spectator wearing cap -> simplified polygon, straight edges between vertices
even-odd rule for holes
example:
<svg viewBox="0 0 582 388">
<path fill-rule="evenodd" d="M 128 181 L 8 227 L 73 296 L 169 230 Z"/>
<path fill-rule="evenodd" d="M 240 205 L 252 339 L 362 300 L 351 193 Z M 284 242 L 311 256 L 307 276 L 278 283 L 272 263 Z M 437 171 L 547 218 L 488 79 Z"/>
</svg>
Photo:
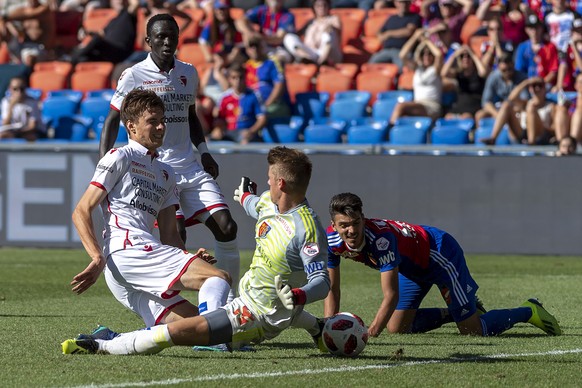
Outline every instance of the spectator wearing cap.
<svg viewBox="0 0 582 388">
<path fill-rule="evenodd" d="M 513 54 L 515 48 L 511 42 L 503 39 L 503 34 L 502 25 L 499 19 L 493 19 L 488 22 L 487 29 L 487 35 L 489 40 L 483 42 L 480 49 L 483 63 L 489 71 L 496 68 L 499 58 L 505 53 Z"/>
<path fill-rule="evenodd" d="M 284 49 L 283 44 L 284 37 L 288 33 L 295 33 L 295 20 L 294 15 L 284 8 L 284 0 L 267 0 L 265 5 L 260 5 L 248 10 L 243 18 L 237 20 L 237 27 L 242 34 L 245 42 L 249 42 L 252 38 L 258 38 L 263 40 L 266 44 L 267 53 L 275 55 L 283 63 L 289 63 L 292 59 L 291 55 Z M 258 31 L 254 30 L 257 25 Z"/>
<path fill-rule="evenodd" d="M 516 70 L 523 72 L 530 78 L 540 76 L 549 87 L 555 86 L 558 71 L 559 61 L 557 48 L 554 44 L 544 39 L 544 26 L 541 20 L 535 14 L 531 14 L 527 17 L 525 29 L 529 39 L 519 44 L 515 54 L 515 66 Z"/>
<path fill-rule="evenodd" d="M 378 52 L 373 55 L 370 59 L 370 63 L 392 63 L 397 64 L 402 70 L 402 63 L 399 54 L 407 40 L 410 39 L 416 30 L 421 27 L 422 21 L 419 15 L 410 12 L 411 1 L 407 0 L 396 0 L 395 5 L 398 13 L 388 17 L 378 34 L 378 39 L 383 43 L 383 48 Z"/>
<path fill-rule="evenodd" d="M 451 36 L 453 42 L 461 42 L 460 36 L 462 28 L 469 14 L 471 14 L 474 4 L 472 0 L 425 0 L 422 4 L 420 15 L 424 20 L 428 20 L 428 27 L 430 28 L 439 23 L 443 22 L 448 26 Z M 435 7 L 436 3 L 439 7 Z"/>
</svg>

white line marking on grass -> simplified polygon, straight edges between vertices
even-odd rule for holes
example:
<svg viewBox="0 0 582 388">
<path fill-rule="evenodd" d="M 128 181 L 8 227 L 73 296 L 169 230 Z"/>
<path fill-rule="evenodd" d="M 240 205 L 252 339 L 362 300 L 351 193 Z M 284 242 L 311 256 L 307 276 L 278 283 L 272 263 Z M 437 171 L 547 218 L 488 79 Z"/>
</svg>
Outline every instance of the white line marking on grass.
<svg viewBox="0 0 582 388">
<path fill-rule="evenodd" d="M 161 386 L 195 382 L 201 382 L 221 380 L 233 380 L 241 378 L 246 379 L 276 377 L 298 375 L 313 375 L 325 373 L 342 372 L 354 372 L 375 369 L 386 369 L 398 367 L 438 364 L 469 362 L 492 359 L 502 359 L 514 357 L 550 356 L 582 353 L 582 348 L 566 350 L 553 350 L 544 352 L 528 353 L 507 354 L 505 353 L 481 356 L 440 359 L 427 360 L 423 361 L 398 362 L 391 364 L 383 364 L 356 366 L 343 366 L 331 368 L 311 369 L 307 369 L 291 371 L 269 372 L 246 374 L 221 374 L 179 379 L 180 378 L 166 380 L 143 382 L 130 382 L 110 384 L 95 384 L 79 386 L 72 388 L 108 388 L 131 387 Z"/>
</svg>

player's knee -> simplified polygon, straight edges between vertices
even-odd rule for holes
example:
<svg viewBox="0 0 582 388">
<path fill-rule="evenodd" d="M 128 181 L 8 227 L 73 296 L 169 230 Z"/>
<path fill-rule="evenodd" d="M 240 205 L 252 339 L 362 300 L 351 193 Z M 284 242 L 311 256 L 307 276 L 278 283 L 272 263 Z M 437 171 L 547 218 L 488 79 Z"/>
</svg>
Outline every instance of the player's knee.
<svg viewBox="0 0 582 388">
<path fill-rule="evenodd" d="M 217 278 L 218 277 L 219 277 L 226 281 L 231 287 L 232 285 L 232 279 L 228 272 L 227 272 L 223 270 L 218 270 Z"/>
<path fill-rule="evenodd" d="M 238 228 L 236 223 L 233 219 L 228 211 L 223 211 L 215 213 L 213 217 L 216 223 L 216 227 L 211 229 L 215 237 L 219 241 L 231 241 L 235 239 L 237 235 Z"/>
</svg>

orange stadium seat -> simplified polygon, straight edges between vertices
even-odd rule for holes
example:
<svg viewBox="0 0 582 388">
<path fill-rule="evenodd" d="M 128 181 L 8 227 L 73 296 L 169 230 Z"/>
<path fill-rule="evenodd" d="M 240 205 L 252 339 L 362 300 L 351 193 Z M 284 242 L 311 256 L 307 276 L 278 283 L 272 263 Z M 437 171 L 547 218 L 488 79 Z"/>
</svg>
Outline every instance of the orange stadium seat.
<svg viewBox="0 0 582 388">
<path fill-rule="evenodd" d="M 325 92 L 329 93 L 330 97 L 328 104 L 330 104 L 333 100 L 336 92 L 351 90 L 352 89 L 353 79 L 337 71 L 333 71 L 329 72 L 320 72 L 317 77 L 316 84 L 316 91 L 322 93 L 320 92 Z"/>
<path fill-rule="evenodd" d="M 192 19 L 192 23 L 185 29 L 181 28 L 180 33 L 180 39 L 179 44 L 190 43 L 198 42 L 197 41 L 202 29 L 204 21 L 206 16 L 204 10 L 200 8 L 189 8 L 184 10 Z M 185 20 L 178 17 L 177 20 L 178 24 L 180 27 L 184 25 Z"/>
<path fill-rule="evenodd" d="M 380 70 L 370 71 L 359 73 L 356 79 L 356 86 L 357 90 L 363 91 L 367 91 L 371 93 L 371 98 L 369 102 L 370 107 L 376 100 L 378 93 L 394 89 L 394 82 L 395 78 Z"/>
<path fill-rule="evenodd" d="M 412 70 L 407 70 L 405 71 L 403 70 L 402 74 L 398 77 L 397 86 L 399 90 L 413 90 L 413 81 L 414 71 Z"/>
<path fill-rule="evenodd" d="M 82 62 L 77 64 L 71 76 L 71 89 L 78 90 L 87 93 L 88 91 L 102 89 L 107 89 L 111 87 L 110 77 L 113 70 L 114 66 L 111 62 Z"/>
<path fill-rule="evenodd" d="M 362 64 L 360 68 L 361 72 L 380 72 L 393 78 L 396 78 L 399 72 L 398 65 L 391 63 L 366 63 Z"/>
<path fill-rule="evenodd" d="M 295 25 L 296 31 L 301 30 L 308 22 L 314 18 L 314 11 L 310 8 L 290 8 L 289 11 L 294 15 L 295 21 Z"/>
<path fill-rule="evenodd" d="M 54 61 L 47 62 L 40 62 L 36 63 L 30 77 L 30 87 L 42 90 L 42 100 L 50 90 L 66 89 L 69 82 L 69 77 L 72 71 L 73 67 L 70 62 Z"/>
<path fill-rule="evenodd" d="M 73 69 L 73 65 L 69 62 L 61 61 L 48 61 L 46 62 L 37 62 L 34 66 L 33 71 L 52 71 L 56 73 L 62 74 L 66 76 L 69 76 Z"/>
<path fill-rule="evenodd" d="M 338 72 L 348 77 L 354 81 L 355 77 L 359 70 L 359 66 L 354 63 L 339 63 L 334 66 L 330 66 L 324 65 L 320 67 L 320 73 L 329 73 Z"/>
<path fill-rule="evenodd" d="M 473 52 L 479 57 L 481 57 L 483 53 L 481 51 L 481 47 L 483 43 L 488 41 L 490 37 L 486 36 L 471 36 L 469 40 L 469 45 Z"/>
<path fill-rule="evenodd" d="M 314 64 L 287 64 L 284 69 L 287 89 L 289 95 L 292 103 L 295 103 L 295 97 L 297 93 L 302 93 L 312 91 L 313 87 L 312 80 L 318 70 L 317 66 Z"/>
<path fill-rule="evenodd" d="M 88 10 L 83 21 L 83 28 L 87 31 L 98 31 L 103 30 L 110 21 L 118 15 L 117 10 L 110 8 L 93 8 L 95 9 Z"/>
<path fill-rule="evenodd" d="M 363 35 L 367 37 L 373 37 L 375 38 L 380 31 L 387 19 L 387 17 L 382 15 L 376 16 L 368 16 L 364 23 L 363 28 Z"/>
<path fill-rule="evenodd" d="M 5 42 L 0 42 L 0 64 L 4 64 L 8 63 L 10 59 L 9 52 L 7 45 Z"/>
<path fill-rule="evenodd" d="M 341 42 L 342 48 L 353 40 L 358 38 L 362 32 L 363 22 L 366 16 L 366 10 L 355 8 L 336 8 L 330 10 L 331 15 L 336 15 L 340 18 L 342 27 L 341 34 Z"/>
<path fill-rule="evenodd" d="M 196 43 L 184 43 L 180 48 L 177 55 L 178 59 L 185 62 L 190 63 L 195 66 L 202 63 L 205 63 L 206 61 L 202 50 L 200 44 Z"/>
</svg>

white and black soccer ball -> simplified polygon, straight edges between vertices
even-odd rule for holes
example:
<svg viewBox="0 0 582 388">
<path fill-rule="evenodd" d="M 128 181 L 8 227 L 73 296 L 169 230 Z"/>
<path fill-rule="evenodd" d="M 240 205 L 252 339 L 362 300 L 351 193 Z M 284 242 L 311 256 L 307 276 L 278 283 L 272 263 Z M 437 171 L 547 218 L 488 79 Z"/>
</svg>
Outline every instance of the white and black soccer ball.
<svg viewBox="0 0 582 388">
<path fill-rule="evenodd" d="M 327 319 L 324 326 L 322 335 L 324 343 L 330 353 L 337 356 L 346 357 L 354 357 L 361 353 L 367 344 L 368 338 L 368 330 L 362 319 L 353 313 L 345 312 L 341 312 Z"/>
</svg>

